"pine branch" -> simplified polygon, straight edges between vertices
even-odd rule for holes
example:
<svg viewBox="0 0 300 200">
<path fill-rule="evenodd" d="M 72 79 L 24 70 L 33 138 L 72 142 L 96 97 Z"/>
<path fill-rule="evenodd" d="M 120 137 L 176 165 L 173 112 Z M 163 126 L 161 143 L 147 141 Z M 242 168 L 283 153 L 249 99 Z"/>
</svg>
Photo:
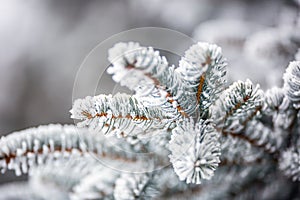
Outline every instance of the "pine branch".
<svg viewBox="0 0 300 200">
<path fill-rule="evenodd" d="M 136 92 L 137 95 L 144 97 L 144 99 L 148 101 L 148 106 L 156 106 L 160 105 L 165 112 L 173 114 L 174 118 L 181 116 L 183 117 L 187 117 L 185 110 L 190 110 L 187 108 L 183 108 L 179 102 L 181 98 L 185 98 L 183 94 L 184 90 L 181 89 L 181 81 L 175 71 L 173 66 L 169 68 L 166 58 L 160 56 L 158 51 L 154 51 L 153 47 L 142 47 L 137 43 L 130 42 L 128 43 L 119 43 L 109 50 L 109 60 L 112 64 L 112 66 L 108 68 L 107 72 L 113 75 L 113 80 L 118 83 Z"/>
<path fill-rule="evenodd" d="M 137 97 L 119 93 L 113 96 L 111 95 L 100 95 L 92 97 L 87 97 L 84 99 L 79 99 L 75 101 L 73 107 L 71 111 L 72 115 L 70 116 L 74 119 L 78 119 L 82 121 L 77 124 L 80 127 L 88 126 L 92 129 L 106 133 L 113 132 L 120 136 L 135 135 L 142 134 L 144 131 L 162 128 L 169 126 L 172 121 L 170 116 L 162 111 L 159 107 L 145 107 L 141 101 L 139 101 Z"/>
<path fill-rule="evenodd" d="M 113 95 L 100 95 L 76 100 L 71 111 L 73 119 L 79 120 L 77 126 L 90 128 L 90 130 L 82 128 L 78 129 L 74 126 L 48 125 L 13 133 L 0 139 L 0 169 L 4 173 L 6 169 L 14 169 L 17 175 L 30 172 L 30 183 L 38 198 L 53 197 L 57 199 L 131 199 L 172 198 L 203 198 L 247 198 L 257 196 L 252 194 L 257 188 L 261 195 L 269 183 L 268 177 L 282 171 L 284 175 L 296 181 L 300 180 L 299 132 L 300 106 L 300 62 L 291 62 L 284 76 L 284 87 L 269 89 L 266 94 L 249 80 L 235 82 L 224 91 L 226 68 L 226 62 L 221 53 L 221 49 L 215 45 L 204 43 L 198 43 L 186 51 L 177 68 L 168 64 L 167 60 L 151 47 L 142 47 L 137 43 L 117 43 L 109 52 L 109 60 L 112 64 L 108 70 L 116 82 L 134 91 L 134 95 L 119 94 Z M 158 172 L 152 172 L 161 167 L 166 167 Z M 260 186 L 251 187 L 254 183 Z M 215 189 L 214 193 L 208 192 Z M 184 192 L 189 189 L 189 193 Z"/>
<path fill-rule="evenodd" d="M 215 120 L 218 127 L 223 129 L 223 131 L 237 133 L 242 131 L 250 120 L 252 120 L 255 116 L 259 114 L 262 107 L 263 99 L 263 92 L 260 90 L 258 84 L 254 89 L 254 87 L 249 79 L 245 82 L 239 81 L 232 84 L 229 88 L 225 90 L 220 98 L 212 108 L 211 107 L 212 113 L 212 118 Z"/>
<path fill-rule="evenodd" d="M 222 134 L 226 135 L 230 134 L 232 137 L 236 137 L 240 139 L 245 140 L 255 147 L 262 147 L 265 151 L 269 153 L 273 153 L 281 146 L 282 142 L 281 138 L 278 138 L 278 134 L 274 131 L 271 130 L 256 119 L 260 114 L 263 107 L 263 102 L 264 98 L 262 90 L 260 90 L 258 84 L 254 89 L 254 87 L 249 79 L 245 82 L 236 82 L 230 86 L 227 90 L 225 90 L 221 97 L 216 104 L 212 107 L 213 119 L 216 120 L 218 129 L 222 130 Z"/>
<path fill-rule="evenodd" d="M 189 185 L 184 182 L 179 180 L 177 175 L 174 171 L 173 167 L 171 165 L 159 171 L 157 177 L 159 177 L 156 182 L 157 182 L 157 188 L 159 188 L 161 193 L 159 198 L 162 199 L 166 199 L 166 197 L 178 197 L 178 193 L 179 194 L 183 193 L 190 189 L 194 188 L 195 185 L 194 185 L 190 184 Z M 199 186 L 200 185 L 196 185 L 197 186 Z"/>
<path fill-rule="evenodd" d="M 53 199 L 69 199 L 70 195 L 75 187 L 82 182 L 84 178 L 93 173 L 103 173 L 105 167 L 96 159 L 91 156 L 87 155 L 88 156 L 74 158 L 65 160 L 59 160 L 56 162 L 47 163 L 46 165 L 37 166 L 32 169 L 29 179 L 29 183 L 35 195 L 36 196 L 43 199 L 47 199 L 51 193 Z"/>
<path fill-rule="evenodd" d="M 221 52 L 221 48 L 213 44 L 203 43 L 200 42 L 190 47 L 185 53 L 185 56 L 179 61 L 179 66 L 176 70 L 180 75 L 181 79 L 185 81 L 186 88 L 190 89 L 193 95 L 191 97 L 200 111 L 200 115 L 205 118 L 208 117 L 208 108 L 217 100 L 218 96 L 223 90 L 225 86 L 226 81 L 225 77 L 226 73 L 226 65 L 227 67 L 226 59 L 224 59 Z"/>
<path fill-rule="evenodd" d="M 27 173 L 32 166 L 41 165 L 45 163 L 50 163 L 58 159 L 68 158 L 71 156 L 81 156 L 87 154 L 94 154 L 100 157 L 129 163 L 134 162 L 138 159 L 149 159 L 149 157 L 144 157 L 138 154 L 139 149 L 135 149 L 128 143 L 123 140 L 118 139 L 114 137 L 109 137 L 107 138 L 103 135 L 90 132 L 85 129 L 79 129 L 70 125 L 60 126 L 62 125 L 50 125 L 46 126 L 41 126 L 37 128 L 32 128 L 17 132 L 15 132 L 5 137 L 2 137 L 0 143 L 0 167 L 3 174 L 7 168 L 15 170 L 16 174 Z M 163 162 L 159 156 L 158 158 L 158 162 Z"/>
<path fill-rule="evenodd" d="M 260 114 L 263 104 L 263 94 L 262 90 L 260 90 L 258 84 L 255 88 L 250 80 L 248 80 L 245 82 L 239 81 L 234 83 L 227 89 L 223 93 L 219 99 L 216 104 L 211 107 L 212 118 L 216 121 L 217 127 L 221 129 L 225 132 L 239 133 L 246 127 L 247 123 Z"/>
<path fill-rule="evenodd" d="M 271 154 L 271 155 L 275 154 L 279 147 L 281 146 L 282 142 L 281 138 L 279 138 L 277 134 L 266 127 L 261 123 L 255 120 L 251 121 L 251 123 L 250 121 L 244 131 L 239 133 L 229 132 L 223 131 L 222 134 L 227 135 L 225 136 L 230 135 L 241 140 L 245 140 L 246 141 L 254 147 L 262 148 L 267 154 Z"/>
<path fill-rule="evenodd" d="M 254 166 L 260 164 L 264 163 L 263 162 L 263 159 L 259 158 L 256 159 L 252 161 L 244 161 L 240 162 L 235 160 L 230 161 L 225 159 L 223 160 L 221 159 L 220 167 L 226 166 L 229 167 L 244 166 L 242 167 L 250 166 Z"/>
</svg>

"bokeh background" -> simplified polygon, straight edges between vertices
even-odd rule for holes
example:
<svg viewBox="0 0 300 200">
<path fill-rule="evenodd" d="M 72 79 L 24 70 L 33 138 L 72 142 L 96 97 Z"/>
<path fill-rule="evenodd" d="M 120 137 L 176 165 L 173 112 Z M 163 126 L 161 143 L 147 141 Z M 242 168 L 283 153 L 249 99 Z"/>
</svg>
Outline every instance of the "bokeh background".
<svg viewBox="0 0 300 200">
<path fill-rule="evenodd" d="M 169 28 L 183 33 L 198 40 L 215 42 L 221 46 L 229 61 L 229 80 L 250 78 L 255 82 L 260 83 L 263 88 L 281 84 L 281 75 L 290 60 L 292 60 L 300 45 L 297 35 L 299 31 L 298 9 L 296 1 L 290 0 L 149 0 L 56 0 L 2 0 L 0 6 L 0 135 L 5 135 L 14 131 L 42 124 L 55 123 L 72 123 L 69 112 L 72 104 L 72 93 L 73 85 L 77 71 L 84 58 L 98 43 L 115 34 L 129 29 L 148 26 Z M 26 179 L 26 177 L 16 178 L 12 173 L 8 173 L 0 178 L 0 183 Z M 101 84 L 102 88 L 109 87 L 109 82 Z"/>
</svg>

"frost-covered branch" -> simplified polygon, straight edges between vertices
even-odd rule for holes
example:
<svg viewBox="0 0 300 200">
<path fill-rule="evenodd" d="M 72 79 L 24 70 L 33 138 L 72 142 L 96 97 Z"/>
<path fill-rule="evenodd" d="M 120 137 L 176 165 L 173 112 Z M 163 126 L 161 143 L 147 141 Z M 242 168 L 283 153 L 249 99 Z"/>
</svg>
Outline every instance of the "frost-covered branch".
<svg viewBox="0 0 300 200">
<path fill-rule="evenodd" d="M 109 59 L 112 64 L 107 73 L 113 74 L 113 79 L 125 86 L 135 91 L 137 95 L 142 96 L 149 105 L 160 105 L 167 112 L 173 113 L 175 117 L 179 114 L 183 117 L 194 114 L 200 106 L 200 112 L 206 117 L 207 108 L 215 101 L 216 97 L 224 88 L 226 70 L 226 63 L 222 56 L 220 48 L 215 45 L 204 43 L 198 43 L 185 52 L 185 57 L 179 62 L 179 67 L 169 66 L 165 57 L 160 57 L 159 52 L 150 47 L 142 47 L 137 43 L 118 43 L 109 52 Z"/>
<path fill-rule="evenodd" d="M 175 70 L 180 74 L 180 78 L 184 80 L 184 84 L 187 89 L 191 90 L 192 94 L 190 102 L 192 100 L 199 110 L 201 116 L 206 118 L 208 114 L 209 107 L 217 100 L 218 96 L 224 89 L 226 81 L 225 77 L 226 73 L 226 65 L 227 67 L 226 59 L 223 58 L 221 48 L 216 45 L 205 43 L 200 42 L 190 47 L 185 53 L 185 56 L 179 61 L 179 67 Z"/>
<path fill-rule="evenodd" d="M 161 57 L 158 51 L 156 51 L 151 47 L 146 48 L 141 46 L 137 43 L 130 42 L 128 43 L 119 43 L 109 50 L 109 60 L 112 64 L 112 66 L 108 68 L 107 72 L 112 75 L 113 80 L 130 89 L 136 92 L 136 94 L 144 98 L 148 105 L 160 106 L 168 113 L 173 114 L 175 118 L 181 116 L 186 117 L 187 115 L 185 110 L 189 110 L 189 108 L 183 108 L 179 103 L 180 99 L 185 99 L 183 94 L 184 90 L 181 90 L 182 84 L 176 72 L 174 72 L 174 66 L 170 67 L 165 57 Z"/>
<path fill-rule="evenodd" d="M 157 157 L 157 152 L 150 152 L 146 155 L 140 154 L 142 146 L 136 148 L 129 143 L 122 139 L 118 139 L 114 137 L 106 137 L 100 134 L 86 130 L 88 129 L 79 129 L 72 125 L 67 125 L 63 126 L 59 125 L 49 125 L 47 126 L 41 126 L 37 128 L 32 128 L 17 132 L 15 132 L 5 137 L 2 137 L 0 141 L 0 163 L 1 171 L 4 173 L 6 169 L 11 169 L 15 170 L 16 174 L 27 173 L 32 166 L 41 165 L 46 163 L 50 163 L 58 159 L 62 159 L 69 158 L 73 156 L 81 156 L 87 154 L 93 154 L 97 157 L 110 159 L 113 160 L 118 160 L 122 162 L 134 162 L 139 159 L 146 159 L 153 158 L 157 160 L 157 162 L 166 162 L 167 158 Z"/>
<path fill-rule="evenodd" d="M 76 100 L 71 111 L 71 117 L 78 121 L 77 126 L 69 125 L 47 125 L 16 132 L 0 139 L 0 169 L 4 173 L 6 169 L 14 169 L 17 175 L 30 172 L 30 186 L 34 195 L 38 198 L 46 199 L 49 195 L 59 199 L 146 199 L 161 198 L 218 199 L 251 198 L 254 190 L 265 197 L 264 191 L 281 185 L 272 182 L 271 176 L 282 177 L 287 183 L 289 178 L 295 181 L 300 181 L 299 161 L 300 129 L 300 66 L 299 61 L 291 62 L 284 75 L 284 84 L 282 88 L 276 87 L 263 92 L 258 85 L 254 85 L 250 80 L 233 82 L 225 91 L 226 60 L 222 55 L 220 46 L 200 42 L 190 47 L 180 61 L 178 67 L 170 66 L 166 59 L 151 47 L 142 47 L 138 43 L 131 42 L 117 44 L 109 50 L 109 60 L 112 64 L 107 70 L 116 82 L 133 90 L 134 94 L 99 95 Z M 291 181 L 290 186 L 296 187 Z"/>
<path fill-rule="evenodd" d="M 140 102 L 136 96 L 132 96 L 125 94 L 121 94 L 119 93 L 113 96 L 111 95 L 102 95 L 91 97 L 89 96 L 84 99 L 77 99 L 74 103 L 73 107 L 71 111 L 72 115 L 70 116 L 74 119 L 82 120 L 77 124 L 80 128 L 81 127 L 87 126 L 93 129 L 106 133 L 113 132 L 120 136 L 135 135 L 142 134 L 144 131 L 167 127 L 172 121 L 171 117 L 166 113 L 162 112 L 161 107 L 145 107 L 142 102 Z"/>
<path fill-rule="evenodd" d="M 238 133 L 242 131 L 250 120 L 260 113 L 263 103 L 263 93 L 259 86 L 254 86 L 250 80 L 246 80 L 246 82 L 239 81 L 232 84 L 229 88 L 225 90 L 216 103 L 212 108 L 212 117 L 216 122 L 218 128 L 222 128 L 224 132 L 231 132 Z"/>
</svg>

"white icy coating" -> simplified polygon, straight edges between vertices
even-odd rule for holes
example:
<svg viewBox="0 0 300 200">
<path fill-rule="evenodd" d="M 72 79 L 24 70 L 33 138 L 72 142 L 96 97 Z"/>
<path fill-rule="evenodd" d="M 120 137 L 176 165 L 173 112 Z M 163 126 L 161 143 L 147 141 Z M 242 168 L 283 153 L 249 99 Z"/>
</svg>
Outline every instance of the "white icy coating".
<svg viewBox="0 0 300 200">
<path fill-rule="evenodd" d="M 226 61 L 222 55 L 221 48 L 215 45 L 206 43 L 198 43 L 192 46 L 185 52 L 185 56 L 179 61 L 179 67 L 169 66 L 165 57 L 160 57 L 159 52 L 150 47 L 141 47 L 136 43 L 128 42 L 130 43 L 117 43 L 109 52 L 109 60 L 113 65 L 107 69 L 108 73 L 112 74 L 115 81 L 135 91 L 140 100 L 147 106 L 161 106 L 162 110 L 170 114 L 175 118 L 181 115 L 195 115 L 200 105 L 201 114 L 206 116 L 206 110 L 216 99 L 218 94 L 223 90 L 225 82 L 226 66 Z M 201 75 L 205 76 L 200 79 Z M 199 92 L 199 97 L 196 96 Z"/>
<path fill-rule="evenodd" d="M 194 125 L 193 119 L 189 121 L 185 121 L 179 126 L 174 129 L 171 138 L 169 145 L 169 148 L 171 152 L 169 156 L 171 161 L 173 165 L 174 170 L 179 177 L 180 180 L 184 180 L 188 183 L 200 184 L 202 179 L 210 179 L 213 175 L 215 170 L 220 162 L 219 158 L 221 154 L 219 139 L 219 134 L 213 127 L 213 126 L 202 120 Z"/>
<path fill-rule="evenodd" d="M 272 112 L 272 110 L 277 109 L 285 109 L 288 107 L 289 103 L 289 101 L 285 98 L 284 91 L 282 88 L 274 87 L 266 91 L 265 96 L 265 101 L 267 112 Z"/>
<path fill-rule="evenodd" d="M 56 162 L 34 168 L 33 172 L 30 177 L 30 186 L 34 195 L 43 199 L 48 199 L 50 194 L 53 199 L 70 199 L 74 200 L 89 199 L 113 199 L 113 195 L 116 183 L 121 174 L 138 173 L 143 176 L 143 174 L 138 171 L 144 168 L 144 162 L 139 162 L 127 163 L 125 168 L 125 163 L 119 160 L 111 160 L 110 163 L 114 162 L 114 168 L 110 165 L 106 165 L 108 160 L 109 159 L 103 158 L 100 160 L 94 158 L 93 156 L 86 155 L 82 157 L 73 157 L 68 160 L 60 160 Z M 152 176 L 147 179 L 152 181 Z M 129 167 L 130 171 L 124 169 Z"/>
<path fill-rule="evenodd" d="M 215 105 L 211 108 L 212 116 L 220 129 L 221 127 L 223 131 L 230 134 L 241 134 L 253 142 L 257 146 L 261 146 L 265 148 L 265 150 L 272 152 L 279 148 L 282 143 L 282 139 L 275 130 L 273 131 L 262 123 L 256 120 L 261 114 L 264 104 L 264 95 L 263 91 L 259 87 L 259 85 L 254 86 L 250 80 L 246 80 L 246 82 L 239 81 L 235 82 L 226 89 L 220 98 Z"/>
</svg>

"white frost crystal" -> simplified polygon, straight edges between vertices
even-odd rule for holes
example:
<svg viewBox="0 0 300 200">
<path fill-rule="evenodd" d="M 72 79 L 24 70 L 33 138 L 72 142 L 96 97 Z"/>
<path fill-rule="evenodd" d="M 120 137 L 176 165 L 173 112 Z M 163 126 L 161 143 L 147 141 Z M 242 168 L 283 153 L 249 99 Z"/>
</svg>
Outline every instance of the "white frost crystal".
<svg viewBox="0 0 300 200">
<path fill-rule="evenodd" d="M 221 154 L 220 149 L 219 134 L 212 125 L 202 120 L 194 125 L 193 119 L 189 121 L 184 121 L 181 126 L 176 127 L 173 131 L 169 145 L 169 148 L 171 152 L 169 156 L 174 168 L 174 170 L 179 177 L 180 180 L 184 180 L 188 183 L 200 184 L 202 179 L 210 179 L 213 175 L 215 170 L 220 162 L 219 158 Z"/>
</svg>

